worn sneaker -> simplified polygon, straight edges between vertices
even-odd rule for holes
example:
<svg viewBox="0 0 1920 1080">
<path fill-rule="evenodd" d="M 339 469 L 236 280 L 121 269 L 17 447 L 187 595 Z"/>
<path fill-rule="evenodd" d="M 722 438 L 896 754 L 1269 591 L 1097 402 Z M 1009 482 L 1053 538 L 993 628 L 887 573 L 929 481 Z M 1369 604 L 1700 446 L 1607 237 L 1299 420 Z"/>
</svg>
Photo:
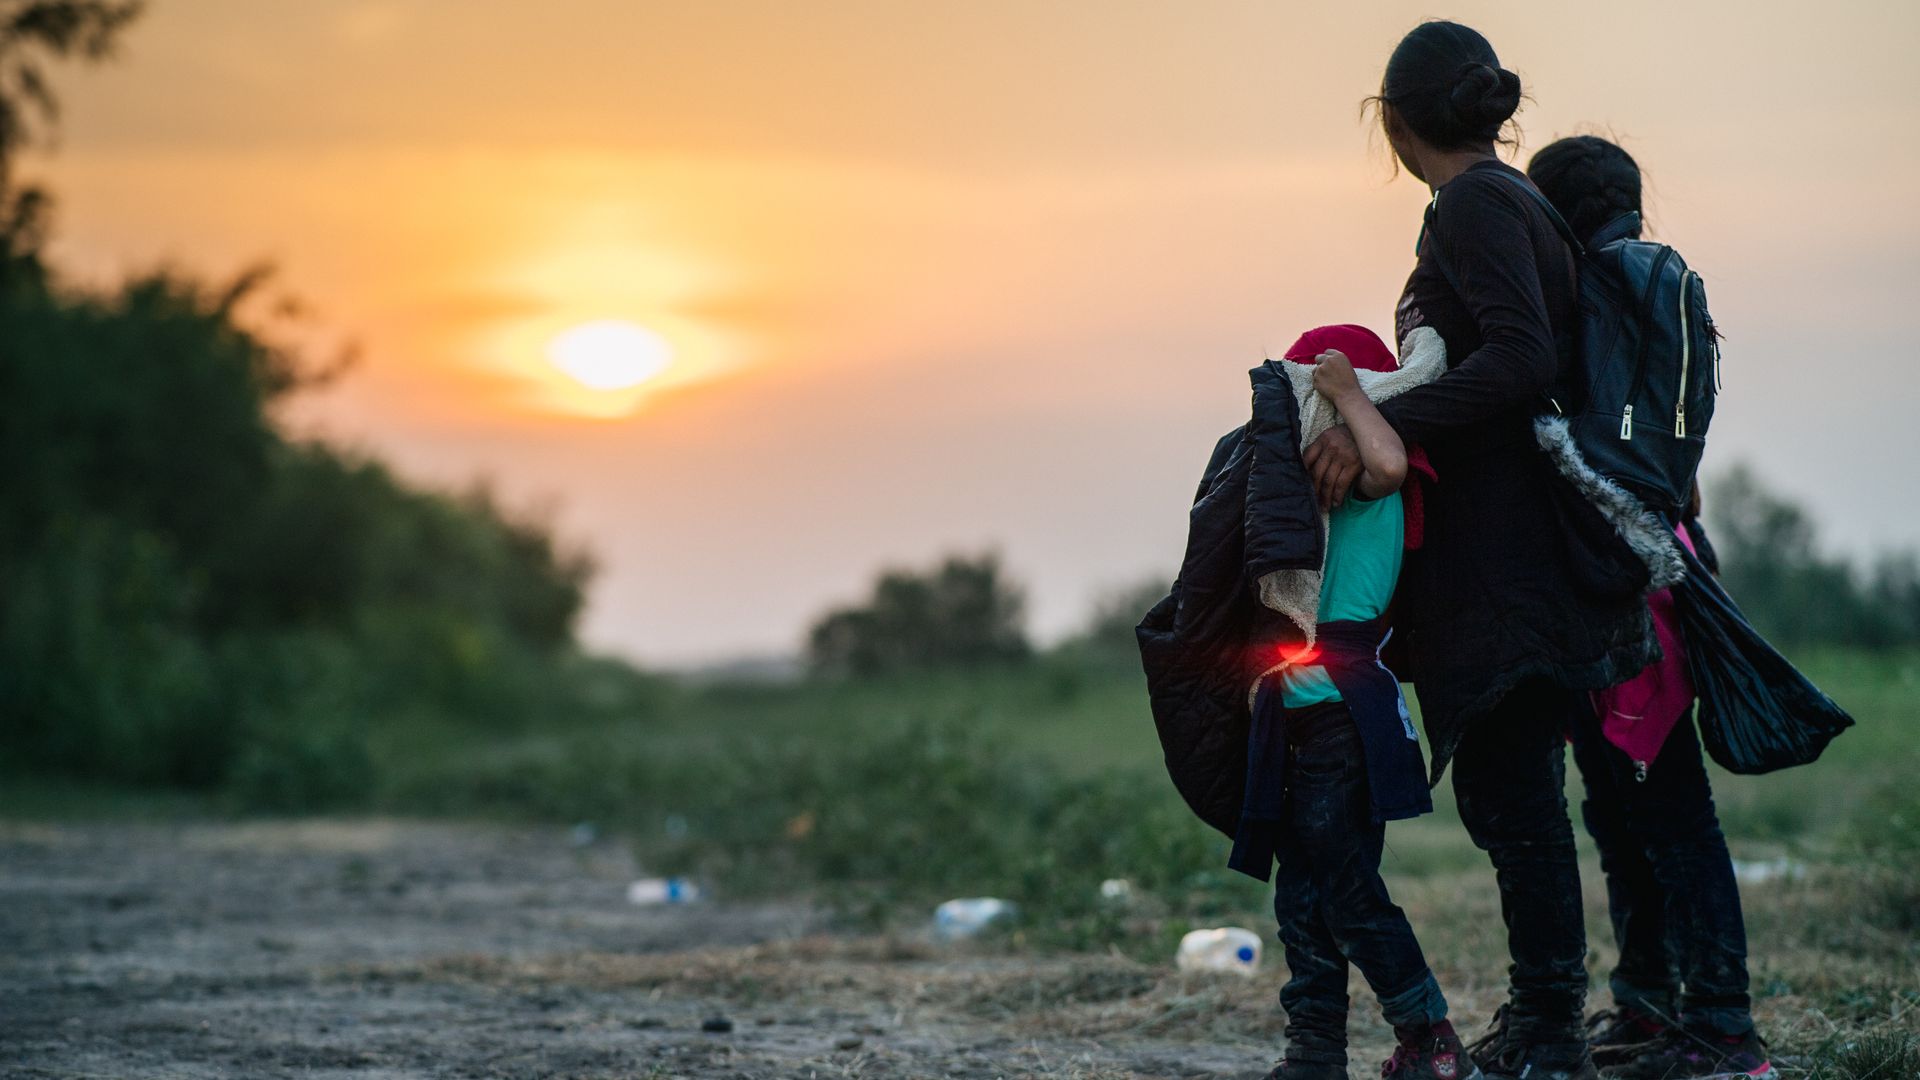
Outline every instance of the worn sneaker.
<svg viewBox="0 0 1920 1080">
<path fill-rule="evenodd" d="M 1487 1069 L 1492 1062 L 1498 1060 L 1509 1040 L 1508 1024 L 1509 1020 L 1509 1005 L 1503 1004 L 1497 1008 L 1489 1025 L 1487 1033 L 1466 1046 L 1467 1053 L 1481 1069 Z"/>
<path fill-rule="evenodd" d="M 1627 1006 L 1595 1012 L 1587 1019 L 1586 1026 L 1591 1054 L 1596 1067 L 1604 1069 L 1610 1066 L 1624 1063 L 1651 1047 L 1670 1026 L 1658 1015 Z"/>
<path fill-rule="evenodd" d="M 1436 1024 L 1395 1029 L 1398 1045 L 1390 1058 L 1382 1065 L 1381 1076 L 1393 1080 L 1483 1080 L 1483 1075 L 1456 1034 L 1450 1022 L 1443 1020 Z"/>
<path fill-rule="evenodd" d="M 1344 1065 L 1319 1062 L 1307 1062 L 1288 1059 L 1282 1059 L 1267 1076 L 1265 1080 L 1347 1080 L 1347 1070 Z"/>
<path fill-rule="evenodd" d="M 1496 1011 L 1487 1033 L 1465 1048 L 1488 1080 L 1599 1080 L 1600 1075 L 1592 1060 L 1585 1042 L 1530 1044 L 1515 1037 L 1509 1027 L 1510 1016 L 1508 1006 L 1502 1005 Z"/>
<path fill-rule="evenodd" d="M 1672 1026 L 1659 1039 L 1624 1062 L 1609 1068 L 1604 1075 L 1611 1080 L 1777 1080 L 1778 1074 L 1771 1064 L 1764 1042 L 1752 1031 L 1740 1036 L 1722 1036 L 1715 1033 L 1699 1034 Z"/>
</svg>

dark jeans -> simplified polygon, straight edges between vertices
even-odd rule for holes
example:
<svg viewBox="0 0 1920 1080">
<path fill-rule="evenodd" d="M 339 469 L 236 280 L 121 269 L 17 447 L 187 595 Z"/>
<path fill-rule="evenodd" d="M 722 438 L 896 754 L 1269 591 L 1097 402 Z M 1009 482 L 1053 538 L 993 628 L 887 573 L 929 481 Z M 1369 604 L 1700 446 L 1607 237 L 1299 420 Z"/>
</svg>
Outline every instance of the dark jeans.
<svg viewBox="0 0 1920 1080">
<path fill-rule="evenodd" d="M 1641 780 L 1629 756 L 1603 738 L 1598 716 L 1589 710 L 1578 713 L 1572 726 L 1575 759 L 1588 792 L 1582 808 L 1586 827 L 1598 847 L 1607 884 L 1610 916 L 1621 958 L 1610 979 L 1614 1002 L 1685 1022 L 1689 1027 L 1738 1036 L 1752 1029 L 1743 914 L 1728 850 L 1717 819 L 1702 754 L 1690 714 L 1682 717 Z"/>
<path fill-rule="evenodd" d="M 1518 685 L 1489 712 L 1467 722 L 1451 769 L 1460 816 L 1474 843 L 1489 854 L 1495 870 L 1511 960 L 1509 1032 L 1513 1039 L 1530 1044 L 1584 1043 L 1583 1013 L 1587 981 L 1584 915 L 1574 839 L 1564 793 L 1566 719 L 1575 703 L 1585 707 L 1586 698 L 1541 679 Z"/>
<path fill-rule="evenodd" d="M 1367 775 L 1358 728 L 1343 703 L 1335 702 L 1287 711 L 1287 823 L 1276 870 L 1275 910 L 1290 976 L 1279 996 L 1287 1015 L 1288 1058 L 1345 1065 L 1349 963 L 1358 968 L 1379 999 L 1389 1024 L 1432 1024 L 1446 1017 L 1446 1005 L 1404 912 L 1391 901 L 1379 873 L 1385 826 L 1372 820 Z"/>
</svg>

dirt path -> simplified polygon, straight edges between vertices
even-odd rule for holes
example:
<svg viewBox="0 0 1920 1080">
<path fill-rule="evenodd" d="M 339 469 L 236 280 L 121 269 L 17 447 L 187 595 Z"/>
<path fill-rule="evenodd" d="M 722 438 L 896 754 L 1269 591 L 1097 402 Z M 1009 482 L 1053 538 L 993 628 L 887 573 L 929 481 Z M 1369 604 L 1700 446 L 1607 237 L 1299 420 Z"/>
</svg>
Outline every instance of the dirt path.
<svg viewBox="0 0 1920 1080">
<path fill-rule="evenodd" d="M 710 904 L 640 909 L 623 898 L 636 869 L 618 842 L 574 846 L 565 832 L 371 821 L 165 827 L 0 825 L 0 1075 L 26 1077 L 352 1077 L 1063 1077 L 1263 1076 L 1277 1038 L 1277 976 L 1189 980 L 1120 958 L 1027 958 L 951 951 L 913 940 L 832 937 L 803 906 Z M 1356 1047 L 1356 1075 L 1372 1073 L 1373 1046 Z M 1385 1036 L 1354 1017 L 1360 1042 L 1385 1044 Z M 728 1018 L 729 1032 L 702 1031 L 705 1019 Z"/>
</svg>

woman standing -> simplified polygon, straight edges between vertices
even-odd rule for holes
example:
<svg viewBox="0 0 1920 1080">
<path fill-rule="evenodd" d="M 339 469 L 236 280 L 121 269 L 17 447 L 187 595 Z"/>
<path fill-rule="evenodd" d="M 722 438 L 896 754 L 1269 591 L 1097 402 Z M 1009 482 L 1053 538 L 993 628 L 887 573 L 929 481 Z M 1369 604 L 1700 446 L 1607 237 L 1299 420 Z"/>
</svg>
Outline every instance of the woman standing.
<svg viewBox="0 0 1920 1080">
<path fill-rule="evenodd" d="M 1438 776 L 1450 759 L 1461 819 L 1495 866 L 1512 963 L 1509 1004 L 1474 1055 L 1489 1077 L 1572 1080 L 1596 1077 L 1583 1030 L 1586 940 L 1573 836 L 1564 795 L 1564 724 L 1588 692 L 1622 682 L 1658 655 L 1643 598 L 1647 572 L 1601 516 L 1557 472 L 1535 441 L 1532 423 L 1558 373 L 1561 341 L 1576 317 L 1573 256 L 1519 173 L 1494 154 L 1521 99 L 1521 85 L 1478 32 L 1453 22 L 1428 22 L 1407 34 L 1390 57 L 1376 105 L 1398 162 L 1433 191 L 1413 270 L 1398 306 L 1397 334 L 1429 325 L 1447 341 L 1449 372 L 1382 405 L 1382 414 L 1405 442 L 1424 445 L 1441 479 L 1426 507 L 1426 544 L 1408 559 L 1397 613 Z M 1323 504 L 1344 500 L 1361 467 L 1350 434 L 1334 428 L 1304 453 Z"/>
</svg>

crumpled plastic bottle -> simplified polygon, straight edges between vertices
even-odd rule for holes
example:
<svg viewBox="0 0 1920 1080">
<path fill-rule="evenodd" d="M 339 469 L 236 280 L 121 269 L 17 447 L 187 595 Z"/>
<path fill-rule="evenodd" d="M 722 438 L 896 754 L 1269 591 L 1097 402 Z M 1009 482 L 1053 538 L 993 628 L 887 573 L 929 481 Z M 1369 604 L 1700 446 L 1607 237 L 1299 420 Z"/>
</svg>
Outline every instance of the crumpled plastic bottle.
<svg viewBox="0 0 1920 1080">
<path fill-rule="evenodd" d="M 934 912 L 934 931 L 937 937 L 953 940 L 973 937 L 992 924 L 1013 919 L 1018 915 L 1018 907 L 1009 901 L 993 897 L 954 898 L 939 905 Z"/>
</svg>

